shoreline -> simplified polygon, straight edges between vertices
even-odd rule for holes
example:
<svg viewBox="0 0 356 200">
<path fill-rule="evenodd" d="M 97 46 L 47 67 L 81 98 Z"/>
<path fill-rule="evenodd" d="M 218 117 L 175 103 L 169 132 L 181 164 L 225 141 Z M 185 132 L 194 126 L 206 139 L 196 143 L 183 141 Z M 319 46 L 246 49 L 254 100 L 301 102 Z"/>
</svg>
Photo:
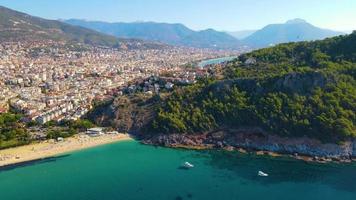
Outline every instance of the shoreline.
<svg viewBox="0 0 356 200">
<path fill-rule="evenodd" d="M 8 149 L 0 150 L 0 169 L 13 166 L 24 164 L 35 161 L 42 160 L 55 157 L 59 155 L 76 151 L 95 147 L 99 146 L 113 143 L 121 141 L 132 140 L 132 138 L 127 134 L 118 134 L 116 135 L 108 134 L 96 137 L 91 137 L 84 134 L 79 134 L 72 137 L 67 138 L 61 142 L 57 142 L 53 140 L 48 140 L 31 144 Z"/>
<path fill-rule="evenodd" d="M 242 130 L 238 131 L 234 131 L 235 134 L 225 131 L 219 131 L 196 135 L 172 134 L 168 135 L 160 134 L 148 137 L 142 137 L 143 143 L 152 145 L 169 147 L 174 148 L 193 149 L 197 150 L 208 149 L 214 149 L 230 151 L 238 151 L 242 153 L 252 153 L 258 155 L 268 155 L 273 157 L 284 156 L 308 162 L 326 163 L 330 162 L 341 163 L 347 163 L 356 161 L 356 140 L 345 141 L 343 144 L 322 143 L 317 140 L 304 137 L 302 138 L 285 138 L 274 135 L 263 134 L 250 130 Z"/>
<path fill-rule="evenodd" d="M 0 170 L 30 164 L 34 162 L 41 161 L 48 159 L 53 159 L 57 157 L 68 153 L 117 142 L 129 140 L 134 140 L 129 134 L 108 134 L 96 137 L 91 137 L 84 134 L 80 134 L 67 138 L 61 142 L 57 142 L 53 140 L 48 140 L 27 145 L 1 150 L 0 151 Z M 233 152 L 233 151 L 245 154 L 253 154 L 257 156 L 283 157 L 287 157 L 307 162 L 320 163 L 328 163 L 332 162 L 337 163 L 347 163 L 356 161 L 356 159 L 333 159 L 329 158 L 298 154 L 294 154 L 262 150 L 253 150 L 248 148 L 227 146 L 219 148 L 213 145 L 199 145 L 175 144 L 165 145 L 149 142 L 146 140 L 139 140 L 143 144 L 157 146 L 161 146 L 176 149 L 203 150 L 221 150 Z"/>
<path fill-rule="evenodd" d="M 267 156 L 273 158 L 283 157 L 287 158 L 291 158 L 297 160 L 304 161 L 308 163 L 318 163 L 322 164 L 333 163 L 351 163 L 356 162 L 356 158 L 350 159 L 333 159 L 329 158 L 306 155 L 293 154 L 287 153 L 270 151 L 262 150 L 257 150 L 249 149 L 241 147 L 235 148 L 237 147 L 231 147 L 217 148 L 211 145 L 172 145 L 165 146 L 165 145 L 154 144 L 147 142 L 141 142 L 142 144 L 149 145 L 158 146 L 175 149 L 192 150 L 200 151 L 205 150 L 217 150 L 231 152 L 238 152 L 242 154 L 252 154 L 256 156 Z"/>
</svg>

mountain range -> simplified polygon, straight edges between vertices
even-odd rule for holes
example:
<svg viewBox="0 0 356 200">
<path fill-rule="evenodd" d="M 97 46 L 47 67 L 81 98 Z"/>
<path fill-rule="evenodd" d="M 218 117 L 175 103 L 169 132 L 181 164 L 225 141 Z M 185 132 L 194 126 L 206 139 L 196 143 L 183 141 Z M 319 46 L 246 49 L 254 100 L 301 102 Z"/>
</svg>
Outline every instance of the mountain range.
<svg viewBox="0 0 356 200">
<path fill-rule="evenodd" d="M 113 23 L 94 21 L 90 21 L 74 19 L 65 20 L 66 23 L 91 29 L 114 36 L 126 38 L 137 38 L 146 40 L 157 41 L 173 45 L 178 45 L 202 48 L 235 49 L 237 49 L 245 45 L 255 48 L 267 47 L 271 45 L 282 43 L 304 41 L 318 40 L 339 35 L 345 34 L 345 33 L 319 28 L 301 19 L 296 19 L 290 20 L 283 24 L 270 24 L 259 30 L 253 30 L 233 32 L 220 32 L 213 29 L 209 29 L 201 31 L 195 31 L 181 24 L 175 24 L 148 22 L 120 23 Z"/>
<path fill-rule="evenodd" d="M 340 35 L 344 35 L 346 33 L 319 28 L 309 23 L 302 19 L 294 19 L 290 20 L 283 24 L 271 24 L 266 26 L 260 30 L 255 32 L 242 41 L 252 47 L 265 47 L 282 43 L 305 41 L 318 40 Z"/>
<path fill-rule="evenodd" d="M 120 39 L 116 37 L 98 32 L 93 30 L 77 26 L 70 25 L 56 20 L 48 20 L 23 13 L 0 6 L 0 42 L 19 41 L 24 40 L 31 41 L 35 41 L 47 39 L 54 40 L 60 40 L 70 42 L 84 43 L 90 45 L 113 47 L 138 48 L 144 48 L 159 47 L 163 45 L 161 44 L 134 39 Z"/>
<path fill-rule="evenodd" d="M 118 37 L 129 38 L 136 38 L 146 40 L 163 42 L 172 45 L 177 45 L 201 48 L 233 49 L 239 48 L 242 44 L 239 40 L 224 32 L 221 32 L 210 29 L 199 31 L 195 31 L 181 24 L 171 24 L 165 23 L 145 22 L 123 23 L 113 23 L 94 21 L 90 21 L 74 19 L 65 20 L 66 23 L 91 29 L 104 33 Z"/>
<path fill-rule="evenodd" d="M 181 24 L 158 23 L 152 22 L 118 23 L 113 23 L 73 19 L 60 21 L 56 20 L 48 20 L 16 11 L 0 6 L 0 41 L 39 40 L 47 39 L 62 40 L 100 46 L 131 48 L 163 48 L 165 44 L 200 48 L 223 49 L 241 49 L 247 46 L 251 48 L 262 48 L 281 43 L 304 41 L 317 40 L 339 35 L 343 35 L 345 33 L 319 28 L 301 19 L 297 19 L 291 20 L 283 24 L 271 24 L 266 26 L 260 30 L 229 33 L 217 31 L 213 29 L 208 29 L 200 31 L 193 30 Z"/>
</svg>

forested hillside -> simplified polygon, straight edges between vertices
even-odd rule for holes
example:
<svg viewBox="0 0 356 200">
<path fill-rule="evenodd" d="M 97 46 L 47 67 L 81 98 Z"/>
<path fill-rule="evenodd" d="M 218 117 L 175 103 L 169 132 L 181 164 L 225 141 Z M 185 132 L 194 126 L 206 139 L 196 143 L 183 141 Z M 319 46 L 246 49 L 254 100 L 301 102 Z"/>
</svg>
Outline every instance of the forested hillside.
<svg viewBox="0 0 356 200">
<path fill-rule="evenodd" d="M 225 68 L 225 78 L 221 80 L 211 79 L 203 80 L 192 86 L 178 88 L 162 105 L 159 109 L 157 115 L 150 128 L 150 133 L 168 133 L 197 134 L 225 127 L 233 128 L 250 127 L 259 127 L 269 133 L 289 137 L 299 137 L 306 136 L 330 142 L 337 142 L 356 136 L 356 32 L 350 35 L 336 37 L 320 41 L 283 44 L 272 48 L 263 49 L 249 53 L 230 63 Z"/>
</svg>

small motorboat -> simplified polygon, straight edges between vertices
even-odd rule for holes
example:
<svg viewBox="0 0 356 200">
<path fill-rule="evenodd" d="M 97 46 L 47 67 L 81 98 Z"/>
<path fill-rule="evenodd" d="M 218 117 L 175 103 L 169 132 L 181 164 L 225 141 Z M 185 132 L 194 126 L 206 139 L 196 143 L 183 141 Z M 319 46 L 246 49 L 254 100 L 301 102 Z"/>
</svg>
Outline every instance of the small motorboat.
<svg viewBox="0 0 356 200">
<path fill-rule="evenodd" d="M 268 174 L 261 171 L 259 171 L 258 174 L 258 176 L 267 177 L 268 175 Z"/>
<path fill-rule="evenodd" d="M 186 162 L 181 166 L 187 169 L 195 167 L 194 166 L 194 165 L 188 162 Z"/>
</svg>

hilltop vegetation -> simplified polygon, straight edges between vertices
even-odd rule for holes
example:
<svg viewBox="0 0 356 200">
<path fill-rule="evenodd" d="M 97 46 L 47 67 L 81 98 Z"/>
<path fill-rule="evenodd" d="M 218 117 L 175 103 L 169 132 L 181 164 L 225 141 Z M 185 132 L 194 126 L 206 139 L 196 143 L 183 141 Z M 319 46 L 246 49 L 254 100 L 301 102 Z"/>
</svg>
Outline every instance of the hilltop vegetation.
<svg viewBox="0 0 356 200">
<path fill-rule="evenodd" d="M 197 134 L 222 128 L 260 127 L 268 133 L 288 137 L 301 137 L 305 136 L 329 142 L 337 142 L 356 136 L 356 31 L 352 34 L 347 36 L 341 36 L 321 41 L 283 44 L 272 48 L 263 49 L 246 54 L 225 66 L 225 76 L 224 80 L 211 79 L 199 81 L 196 85 L 179 88 L 166 100 L 162 103 L 150 128 L 151 133 L 169 134 L 173 133 L 190 134 Z"/>
</svg>

